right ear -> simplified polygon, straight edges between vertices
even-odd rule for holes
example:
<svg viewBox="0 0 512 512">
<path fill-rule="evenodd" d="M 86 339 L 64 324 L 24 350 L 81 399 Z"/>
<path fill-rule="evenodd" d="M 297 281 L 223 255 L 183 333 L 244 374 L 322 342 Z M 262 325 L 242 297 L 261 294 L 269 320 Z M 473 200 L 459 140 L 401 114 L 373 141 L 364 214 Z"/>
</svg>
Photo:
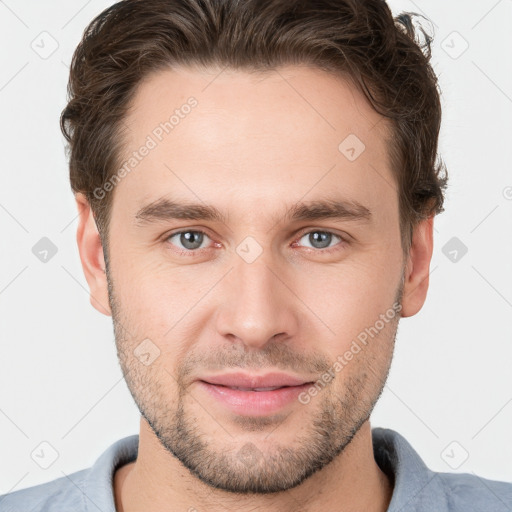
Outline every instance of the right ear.
<svg viewBox="0 0 512 512">
<path fill-rule="evenodd" d="M 111 312 L 108 295 L 108 285 L 105 268 L 105 264 L 102 244 L 101 239 L 92 210 L 88 201 L 83 193 L 76 193 L 75 198 L 79 214 L 79 224 L 77 230 L 77 242 L 82 266 L 90 291 L 90 299 L 91 305 L 101 313 L 111 317 Z"/>
</svg>

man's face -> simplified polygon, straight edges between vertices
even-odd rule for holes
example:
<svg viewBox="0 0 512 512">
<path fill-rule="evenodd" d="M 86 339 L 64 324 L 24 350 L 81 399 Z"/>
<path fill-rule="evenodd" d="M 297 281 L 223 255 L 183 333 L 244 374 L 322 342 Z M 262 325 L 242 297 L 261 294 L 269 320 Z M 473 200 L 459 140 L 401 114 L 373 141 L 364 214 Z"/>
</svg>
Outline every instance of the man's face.
<svg viewBox="0 0 512 512">
<path fill-rule="evenodd" d="M 366 422 L 384 386 L 391 360 L 398 319 L 404 265 L 399 226 L 398 198 L 384 138 L 389 127 L 349 83 L 309 67 L 289 67 L 266 75 L 238 72 L 162 71 L 148 78 L 140 87 L 126 121 L 126 160 L 145 143 L 151 149 L 115 188 L 109 235 L 109 297 L 121 365 L 135 402 L 163 446 L 205 483 L 227 490 L 242 492 L 270 492 L 292 488 L 334 459 Z M 205 383 L 235 373 L 262 377 L 278 372 L 310 384 L 273 391 L 236 390 Z M 163 200 L 216 208 L 224 218 L 173 218 L 165 208 L 146 208 Z M 314 215 L 292 216 L 298 205 L 312 206 L 315 202 L 344 203 L 349 213 L 336 217 Z M 156 129 L 178 108 L 179 120 L 169 133 Z M 191 96 L 198 102 L 191 108 L 181 108 Z"/>
</svg>

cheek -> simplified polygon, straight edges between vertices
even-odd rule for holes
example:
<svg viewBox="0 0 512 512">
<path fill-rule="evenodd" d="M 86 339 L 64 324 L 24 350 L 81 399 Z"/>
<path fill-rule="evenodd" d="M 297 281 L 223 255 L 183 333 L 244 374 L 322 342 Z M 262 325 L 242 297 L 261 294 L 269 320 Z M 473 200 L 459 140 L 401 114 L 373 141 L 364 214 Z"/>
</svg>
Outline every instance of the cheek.
<svg viewBox="0 0 512 512">
<path fill-rule="evenodd" d="M 396 264 L 386 263 L 386 256 L 376 251 L 359 256 L 354 256 L 351 262 L 323 268 L 317 267 L 308 272 L 303 273 L 298 277 L 294 287 L 298 296 L 304 301 L 323 323 L 327 325 L 335 333 L 327 331 L 326 338 L 345 343 L 365 328 L 373 325 L 393 304 L 400 281 L 401 276 L 400 267 Z"/>
<path fill-rule="evenodd" d="M 119 244 L 111 258 L 112 264 L 111 272 L 114 283 L 116 297 L 122 303 L 124 311 L 129 311 L 135 318 L 140 319 L 153 318 L 153 311 L 167 307 L 172 308 L 174 301 L 178 300 L 184 290 L 179 288 L 179 269 L 170 269 L 168 265 L 164 265 L 163 258 L 157 256 L 157 251 L 138 251 L 132 248 L 124 248 Z"/>
<path fill-rule="evenodd" d="M 115 293 L 120 306 L 121 315 L 119 320 L 126 326 L 131 338 L 130 345 L 132 350 L 143 340 L 148 338 L 157 345 L 161 355 L 155 363 L 157 367 L 163 364 L 170 370 L 172 361 L 179 360 L 189 349 L 190 340 L 198 339 L 206 320 L 203 307 L 206 302 L 203 300 L 217 279 L 211 272 L 192 272 L 184 268 L 171 268 L 167 265 L 149 263 L 139 266 L 134 264 L 132 258 L 130 267 L 118 268 L 117 276 L 125 276 L 120 283 L 118 278 L 115 284 Z"/>
</svg>

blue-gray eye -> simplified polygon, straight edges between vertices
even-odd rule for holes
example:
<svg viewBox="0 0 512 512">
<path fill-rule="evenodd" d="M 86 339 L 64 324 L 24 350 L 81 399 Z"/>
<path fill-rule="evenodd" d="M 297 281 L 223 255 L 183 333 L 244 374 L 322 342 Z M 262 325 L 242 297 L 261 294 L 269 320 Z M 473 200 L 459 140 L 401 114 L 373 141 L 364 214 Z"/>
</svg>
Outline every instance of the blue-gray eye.
<svg viewBox="0 0 512 512">
<path fill-rule="evenodd" d="M 317 249 L 323 249 L 329 246 L 335 236 L 339 241 L 343 241 L 341 237 L 333 233 L 326 231 L 318 231 L 311 231 L 303 235 L 301 238 L 307 237 L 307 240 L 312 244 L 311 247 Z"/>
<path fill-rule="evenodd" d="M 178 237 L 179 242 L 183 247 L 177 247 L 189 250 L 193 250 L 201 248 L 202 243 L 207 235 L 200 231 L 188 230 L 190 231 L 183 231 L 170 235 L 168 238 L 169 242 L 173 237 Z"/>
</svg>

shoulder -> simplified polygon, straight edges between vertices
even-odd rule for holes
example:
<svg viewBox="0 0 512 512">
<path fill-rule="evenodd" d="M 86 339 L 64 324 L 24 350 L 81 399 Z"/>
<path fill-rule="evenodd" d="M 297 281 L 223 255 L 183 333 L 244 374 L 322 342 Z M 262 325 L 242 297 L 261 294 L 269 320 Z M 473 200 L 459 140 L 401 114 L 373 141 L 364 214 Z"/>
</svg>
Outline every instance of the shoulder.
<svg viewBox="0 0 512 512">
<path fill-rule="evenodd" d="M 48 482 L 2 495 L 0 495 L 0 512 L 84 512 L 88 510 L 100 510 L 104 512 L 115 511 L 113 483 L 113 478 L 116 470 L 123 465 L 136 459 L 138 452 L 138 435 L 133 435 L 116 441 L 105 450 L 91 467 L 64 476 Z"/>
<path fill-rule="evenodd" d="M 419 455 L 405 438 L 394 430 L 377 427 L 372 430 L 373 443 L 375 459 L 379 466 L 394 482 L 393 495 L 388 512 L 403 512 L 408 509 L 417 512 L 440 512 L 512 512 L 512 483 L 487 479 L 472 473 L 458 473 L 436 472 L 427 467 Z"/>
<path fill-rule="evenodd" d="M 89 469 L 85 469 L 66 476 L 64 476 L 48 482 L 2 495 L 0 495 L 0 510 L 3 512 L 55 512 L 65 510 L 80 511 L 85 510 L 84 501 L 84 496 L 82 492 Z"/>
<path fill-rule="evenodd" d="M 484 478 L 473 473 L 448 473 L 441 472 L 435 473 L 445 492 L 446 498 L 449 504 L 449 510 L 480 511 L 484 510 L 487 512 L 506 512 L 512 510 L 512 483 Z"/>
</svg>

